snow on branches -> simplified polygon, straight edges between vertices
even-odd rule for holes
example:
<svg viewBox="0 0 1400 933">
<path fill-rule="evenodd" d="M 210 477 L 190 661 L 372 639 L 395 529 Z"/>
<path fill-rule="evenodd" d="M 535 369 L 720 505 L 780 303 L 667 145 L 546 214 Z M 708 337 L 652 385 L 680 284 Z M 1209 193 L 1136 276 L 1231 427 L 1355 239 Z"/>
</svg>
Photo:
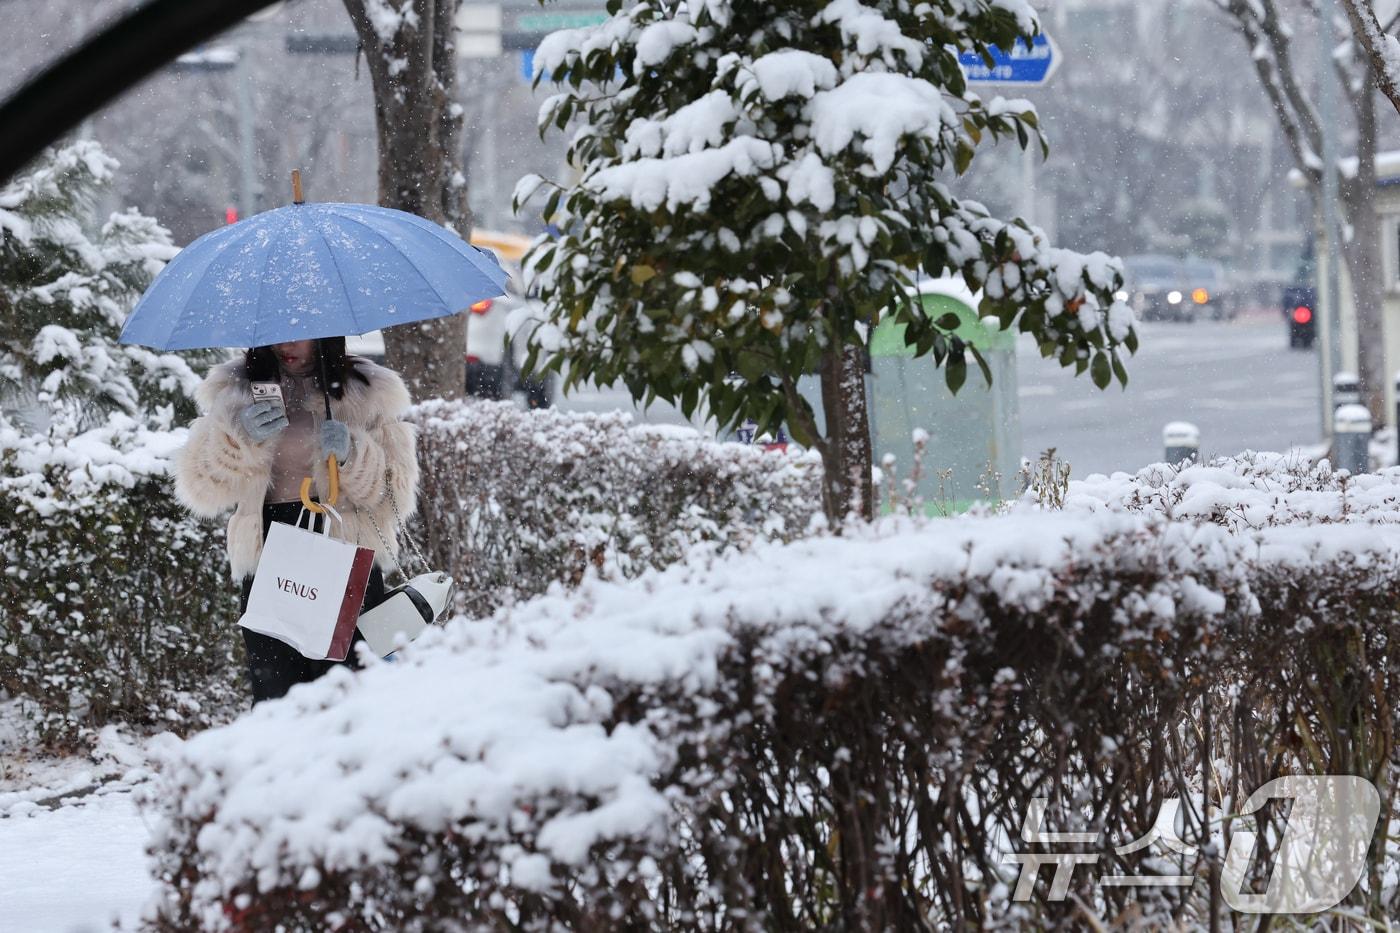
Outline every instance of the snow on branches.
<svg viewBox="0 0 1400 933">
<path fill-rule="evenodd" d="M 183 357 L 118 345 L 116 338 L 133 303 L 176 250 L 166 229 L 134 209 L 113 214 L 100 226 L 92 221 L 92 208 L 99 190 L 108 182 L 118 164 L 93 141 L 79 141 L 52 153 L 30 172 L 0 188 L 0 374 L 0 413 L 28 424 L 32 430 L 55 429 L 60 437 L 72 437 L 117 413 L 129 419 L 153 416 L 167 427 L 174 409 L 192 412 L 191 394 L 199 379 Z"/>
<path fill-rule="evenodd" d="M 1355 39 L 1368 59 L 1378 87 L 1387 97 L 1395 108 L 1400 112 L 1400 39 L 1390 33 L 1400 21 L 1400 10 L 1393 0 L 1381 0 L 1379 5 L 1371 0 L 1339 0 L 1349 21 Z M 1383 26 L 1382 18 L 1388 21 Z"/>
<path fill-rule="evenodd" d="M 985 100 L 968 89 L 957 54 L 1027 40 L 1039 30 L 1035 14 L 1023 0 L 942 0 L 914 5 L 884 0 L 811 0 L 781 5 L 660 0 L 615 5 L 602 25 L 552 34 L 536 52 L 536 77 L 560 88 L 540 109 L 540 129 L 572 127 L 569 157 L 580 178 L 567 188 L 530 176 L 517 187 L 516 205 L 546 191 L 543 213 L 562 232 L 538 241 L 526 264 L 548 308 L 531 353 L 579 380 L 624 381 L 636 397 L 655 395 L 694 410 L 702 394 L 722 424 L 752 417 L 767 426 L 786 421 L 799 432 L 811 413 L 791 385 L 841 348 L 863 345 L 871 326 L 890 314 L 902 321 L 908 344 L 946 366 L 949 385 L 961 386 L 972 349 L 955 334 L 953 322 L 928 319 L 912 296 L 919 277 L 959 274 L 984 295 L 981 312 L 1036 336 L 1044 352 L 1091 374 L 1100 387 L 1126 376 L 1119 350 L 1135 350 L 1132 313 L 1114 298 L 1123 274 L 1115 260 L 1052 249 L 1042 232 L 1020 221 L 1004 222 L 952 194 L 945 182 L 966 169 L 980 143 L 1002 139 L 1044 147 L 1035 110 L 1027 101 Z"/>
</svg>

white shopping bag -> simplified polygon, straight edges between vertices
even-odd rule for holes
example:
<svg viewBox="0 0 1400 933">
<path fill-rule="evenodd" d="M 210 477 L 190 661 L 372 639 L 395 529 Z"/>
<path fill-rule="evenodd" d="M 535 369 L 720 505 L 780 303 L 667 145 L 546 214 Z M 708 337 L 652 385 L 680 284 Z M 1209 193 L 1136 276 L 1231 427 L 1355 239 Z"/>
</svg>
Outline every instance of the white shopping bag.
<svg viewBox="0 0 1400 933">
<path fill-rule="evenodd" d="M 374 560 L 374 551 L 330 537 L 331 518 L 340 523 L 340 516 L 331 506 L 321 505 L 326 511 L 322 534 L 300 527 L 308 512 L 303 510 L 295 526 L 273 522 L 264 544 L 245 611 L 238 624 L 289 644 L 307 658 L 340 661 L 346 659 Z"/>
</svg>

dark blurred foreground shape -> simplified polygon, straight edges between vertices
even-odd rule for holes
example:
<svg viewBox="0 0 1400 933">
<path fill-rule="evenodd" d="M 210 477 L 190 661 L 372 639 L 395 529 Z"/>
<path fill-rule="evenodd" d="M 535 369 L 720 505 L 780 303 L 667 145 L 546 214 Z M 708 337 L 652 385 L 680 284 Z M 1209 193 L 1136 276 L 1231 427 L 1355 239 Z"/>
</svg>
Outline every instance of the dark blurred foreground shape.
<svg viewBox="0 0 1400 933">
<path fill-rule="evenodd" d="M 151 0 L 117 21 L 44 70 L 0 104 L 0 174 L 0 181 L 7 180 L 48 146 L 81 121 L 184 52 L 209 39 L 273 2 L 269 0 L 206 0 L 197 4 L 184 0 Z"/>
</svg>

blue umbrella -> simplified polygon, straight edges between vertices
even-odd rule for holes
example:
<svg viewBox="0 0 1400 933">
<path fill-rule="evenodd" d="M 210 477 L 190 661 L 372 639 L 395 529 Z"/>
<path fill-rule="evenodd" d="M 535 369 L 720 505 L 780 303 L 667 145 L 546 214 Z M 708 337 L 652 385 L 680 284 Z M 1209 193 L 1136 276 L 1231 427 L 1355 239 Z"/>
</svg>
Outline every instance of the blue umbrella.
<svg viewBox="0 0 1400 933">
<path fill-rule="evenodd" d="M 504 295 L 507 276 L 493 253 L 470 245 L 443 227 L 410 213 L 376 206 L 346 203 L 296 203 L 259 214 L 202 236 L 179 253 L 156 278 L 126 321 L 119 341 L 163 350 L 260 346 L 295 340 L 362 334 L 390 326 L 452 315 L 481 300 Z"/>
</svg>

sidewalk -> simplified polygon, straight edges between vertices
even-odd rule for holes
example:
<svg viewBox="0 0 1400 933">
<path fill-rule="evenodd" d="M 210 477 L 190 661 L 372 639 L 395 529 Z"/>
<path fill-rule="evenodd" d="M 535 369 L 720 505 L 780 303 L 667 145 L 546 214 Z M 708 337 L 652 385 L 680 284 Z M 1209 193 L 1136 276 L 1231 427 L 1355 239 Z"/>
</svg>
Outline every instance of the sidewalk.
<svg viewBox="0 0 1400 933">
<path fill-rule="evenodd" d="M 0 702 L 0 930 L 28 933 L 85 933 L 111 930 L 114 920 L 128 928 L 133 926 L 154 888 L 146 859 L 147 821 L 137 808 L 137 795 L 151 778 L 150 759 L 158 749 L 180 741 L 171 734 L 137 739 L 112 726 L 100 731 L 91 753 L 57 757 L 31 753 L 32 737 L 15 701 Z"/>
<path fill-rule="evenodd" d="M 136 808 L 132 789 L 114 793 L 93 795 L 54 809 L 38 808 L 0 819 L 0 929 L 30 933 L 87 933 L 110 929 L 114 920 L 126 927 L 133 926 L 155 885 L 147 872 L 145 849 L 148 827 Z"/>
</svg>

